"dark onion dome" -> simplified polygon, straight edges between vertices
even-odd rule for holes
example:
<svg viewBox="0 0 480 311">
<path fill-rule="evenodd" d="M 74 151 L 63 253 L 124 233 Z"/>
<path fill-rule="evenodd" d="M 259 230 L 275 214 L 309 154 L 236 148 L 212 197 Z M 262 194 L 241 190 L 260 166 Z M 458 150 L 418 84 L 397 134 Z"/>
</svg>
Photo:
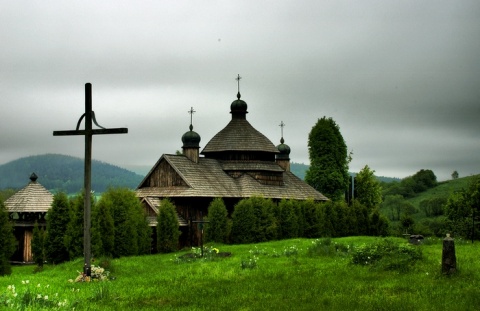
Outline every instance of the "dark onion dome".
<svg viewBox="0 0 480 311">
<path fill-rule="evenodd" d="M 289 155 L 291 151 L 290 147 L 288 145 L 284 144 L 284 140 L 282 136 L 281 141 L 280 139 L 281 144 L 277 146 L 277 148 L 280 153 L 276 155 L 276 158 L 279 159 L 289 159 Z"/>
<path fill-rule="evenodd" d="M 199 144 L 201 139 L 200 135 L 194 131 L 193 132 L 193 127 L 194 126 L 190 125 L 190 131 L 187 132 L 182 136 L 183 148 L 199 148 Z"/>
<path fill-rule="evenodd" d="M 247 103 L 239 98 L 241 97 L 240 93 L 237 93 L 237 100 L 234 100 L 230 107 L 232 116 L 233 115 L 241 116 L 245 117 L 246 113 L 248 113 L 247 110 Z"/>
</svg>

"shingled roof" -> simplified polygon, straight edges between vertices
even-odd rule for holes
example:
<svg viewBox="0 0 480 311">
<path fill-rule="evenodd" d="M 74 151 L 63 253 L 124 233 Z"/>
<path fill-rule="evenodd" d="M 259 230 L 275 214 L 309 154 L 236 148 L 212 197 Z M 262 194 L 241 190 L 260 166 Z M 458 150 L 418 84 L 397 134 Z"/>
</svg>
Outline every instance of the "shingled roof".
<svg viewBox="0 0 480 311">
<path fill-rule="evenodd" d="M 275 154 L 280 152 L 270 140 L 257 130 L 245 119 L 239 119 L 233 118 L 227 125 L 227 126 L 215 135 L 207 144 L 202 151 L 201 154 L 206 154 L 212 152 L 239 151 L 255 151 L 270 152 Z"/>
<path fill-rule="evenodd" d="M 4 202 L 8 212 L 47 212 L 50 208 L 53 201 L 53 194 L 36 181 L 36 175 L 32 174 L 30 182 L 22 189 L 16 193 Z"/>
<path fill-rule="evenodd" d="M 327 198 L 310 186 L 288 171 L 283 171 L 283 186 L 277 186 L 262 184 L 247 173 L 243 174 L 236 178 L 231 177 L 223 168 L 224 165 L 229 166 L 235 164 L 229 163 L 225 163 L 216 159 L 200 158 L 198 163 L 193 162 L 183 155 L 163 155 L 142 182 L 136 191 L 138 197 L 213 197 L 236 198 L 245 198 L 257 195 L 265 198 L 280 199 L 298 199 L 303 200 L 307 199 L 322 200 L 327 200 Z M 179 187 L 153 187 L 146 184 L 150 176 L 163 161 L 166 161 L 183 180 L 187 186 Z M 263 169 L 273 169 L 270 164 Z"/>
</svg>

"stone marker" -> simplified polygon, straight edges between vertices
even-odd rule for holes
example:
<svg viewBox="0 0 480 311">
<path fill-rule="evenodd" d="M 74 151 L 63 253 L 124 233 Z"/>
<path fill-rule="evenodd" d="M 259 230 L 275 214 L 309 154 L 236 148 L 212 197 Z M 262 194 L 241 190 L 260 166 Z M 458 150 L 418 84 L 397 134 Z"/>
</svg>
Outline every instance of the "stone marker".
<svg viewBox="0 0 480 311">
<path fill-rule="evenodd" d="M 446 238 L 443 241 L 442 262 L 442 273 L 445 274 L 454 274 L 456 271 L 456 259 L 455 250 L 454 239 L 450 237 L 450 234 L 447 234 Z"/>
</svg>

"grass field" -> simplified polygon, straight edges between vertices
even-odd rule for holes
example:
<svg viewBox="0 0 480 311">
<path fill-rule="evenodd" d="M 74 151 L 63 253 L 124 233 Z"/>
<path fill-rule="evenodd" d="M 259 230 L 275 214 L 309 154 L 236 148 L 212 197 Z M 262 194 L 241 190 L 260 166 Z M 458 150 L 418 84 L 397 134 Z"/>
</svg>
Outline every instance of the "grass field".
<svg viewBox="0 0 480 311">
<path fill-rule="evenodd" d="M 442 240 L 430 240 L 420 247 L 424 257 L 404 272 L 383 270 L 373 265 L 353 265 L 351 252 L 337 252 L 315 256 L 308 255 L 308 251 L 314 241 L 302 238 L 258 244 L 244 245 L 209 245 L 223 252 L 231 252 L 231 257 L 208 257 L 212 259 L 183 260 L 178 258 L 187 251 L 170 254 L 144 256 L 115 259 L 108 262 L 113 280 L 102 282 L 72 283 L 67 280 L 75 278 L 82 265 L 81 259 L 56 266 L 46 266 L 42 272 L 33 273 L 35 266 L 14 266 L 12 276 L 0 277 L 0 309 L 31 310 L 237 310 L 436 310 L 478 310 L 480 305 L 480 276 L 479 245 L 457 240 L 456 244 L 458 273 L 452 276 L 441 275 Z M 351 250 L 366 244 L 370 244 L 381 239 L 370 237 L 351 237 L 330 240 Z M 407 243 L 400 239 L 394 239 L 395 243 Z M 8 299 L 13 307 L 4 306 Z"/>
</svg>

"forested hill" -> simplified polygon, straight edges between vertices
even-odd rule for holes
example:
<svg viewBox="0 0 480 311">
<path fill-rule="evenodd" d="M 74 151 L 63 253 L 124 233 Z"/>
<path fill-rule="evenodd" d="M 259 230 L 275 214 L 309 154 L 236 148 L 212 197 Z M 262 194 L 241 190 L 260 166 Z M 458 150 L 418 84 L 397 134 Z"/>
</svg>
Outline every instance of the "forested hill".
<svg viewBox="0 0 480 311">
<path fill-rule="evenodd" d="M 28 184 L 30 175 L 34 172 L 38 177 L 38 182 L 51 191 L 60 190 L 70 193 L 78 193 L 83 189 L 84 163 L 83 159 L 59 154 L 46 154 L 21 158 L 0 166 L 0 189 L 12 188 L 16 189 L 20 189 Z M 99 192 L 104 192 L 109 186 L 118 187 L 127 187 L 132 189 L 136 188 L 144 177 L 122 168 L 96 160 L 92 160 L 92 190 Z"/>
</svg>

